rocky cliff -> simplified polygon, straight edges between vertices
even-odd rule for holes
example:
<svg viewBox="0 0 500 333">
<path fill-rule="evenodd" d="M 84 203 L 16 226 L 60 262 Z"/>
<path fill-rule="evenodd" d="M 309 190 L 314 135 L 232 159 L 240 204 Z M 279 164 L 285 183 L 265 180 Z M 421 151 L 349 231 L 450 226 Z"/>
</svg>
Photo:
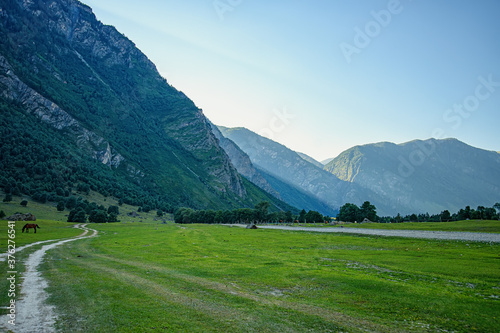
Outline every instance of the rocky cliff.
<svg viewBox="0 0 500 333">
<path fill-rule="evenodd" d="M 282 199 L 280 195 L 268 182 L 254 166 L 247 154 L 243 151 L 231 140 L 223 136 L 218 127 L 211 123 L 212 130 L 215 136 L 219 141 L 220 146 L 221 146 L 230 158 L 232 163 L 236 168 L 240 174 L 244 176 L 253 183 L 265 191 L 271 194 L 277 198 Z"/>
<path fill-rule="evenodd" d="M 3 98 L 10 101 L 16 101 L 22 104 L 26 112 L 35 116 L 44 122 L 58 130 L 63 131 L 72 136 L 80 148 L 95 159 L 106 165 L 118 167 L 124 159 L 105 139 L 86 129 L 75 119 L 65 111 L 61 109 L 58 105 L 47 99 L 25 84 L 18 78 L 4 57 L 0 55 L 0 83 L 4 88 L 0 95 Z"/>
</svg>

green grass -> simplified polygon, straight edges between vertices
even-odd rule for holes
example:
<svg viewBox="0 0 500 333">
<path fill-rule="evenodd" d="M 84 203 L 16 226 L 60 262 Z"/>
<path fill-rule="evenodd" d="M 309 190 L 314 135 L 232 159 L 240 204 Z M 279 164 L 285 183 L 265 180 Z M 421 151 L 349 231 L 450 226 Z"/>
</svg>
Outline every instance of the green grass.
<svg viewBox="0 0 500 333">
<path fill-rule="evenodd" d="M 42 266 L 44 276 L 50 280 L 50 302 L 56 305 L 59 312 L 58 327 L 65 332 L 300 332 L 370 331 L 381 332 L 418 331 L 497 332 L 499 326 L 500 298 L 500 245 L 494 244 L 390 238 L 268 230 L 251 230 L 213 225 L 165 225 L 150 222 L 90 225 L 100 231 L 99 237 L 66 244 L 49 252 Z"/>
<path fill-rule="evenodd" d="M 61 222 L 66 222 L 69 212 L 68 208 L 61 212 L 56 209 L 56 203 L 50 202 L 43 204 L 31 200 L 30 198 L 18 196 L 14 196 L 12 202 L 0 202 L 0 210 L 4 211 L 6 215 L 5 219 L 11 215 L 18 213 L 30 213 L 36 216 L 37 219 L 58 221 Z M 125 204 L 118 207 L 120 212 L 119 220 L 127 222 L 138 221 L 153 221 L 156 216 L 156 211 L 151 211 L 147 213 L 141 212 L 138 217 L 134 218 L 126 215 L 133 211 L 137 211 L 137 207 Z M 118 206 L 118 199 L 111 197 L 106 197 L 94 191 L 89 191 L 91 192 L 87 195 L 77 192 L 71 194 L 76 197 L 81 197 L 89 201 L 105 207 L 114 206 Z M 24 198 L 29 201 L 26 207 L 19 205 Z"/>
</svg>

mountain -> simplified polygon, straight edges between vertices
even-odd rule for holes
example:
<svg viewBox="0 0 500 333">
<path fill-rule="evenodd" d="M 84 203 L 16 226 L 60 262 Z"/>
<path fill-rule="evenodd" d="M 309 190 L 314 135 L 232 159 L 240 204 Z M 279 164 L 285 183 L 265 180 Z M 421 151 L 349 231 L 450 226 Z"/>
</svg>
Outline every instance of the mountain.
<svg viewBox="0 0 500 333">
<path fill-rule="evenodd" d="M 495 152 L 475 148 L 455 139 L 446 139 L 442 140 L 430 139 L 425 141 L 417 140 L 398 145 L 386 142 L 353 147 L 345 151 L 324 167 L 325 169 L 344 181 L 356 184 L 377 194 L 380 199 L 375 202 L 383 201 L 390 204 L 390 213 L 438 213 L 444 210 L 456 211 L 468 205 L 475 207 L 479 205 L 491 206 L 500 200 L 500 155 Z"/>
<path fill-rule="evenodd" d="M 338 211 L 323 203 L 315 197 L 278 178 L 274 177 L 262 169 L 254 166 L 248 155 L 231 140 L 225 137 L 216 125 L 212 125 L 212 129 L 221 146 L 226 152 L 230 158 L 233 164 L 242 175 L 268 193 L 294 207 L 299 207 L 303 209 L 318 211 L 325 215 L 336 216 Z M 224 131 L 228 128 L 221 127 Z"/>
<path fill-rule="evenodd" d="M 331 162 L 334 158 L 329 158 L 320 162 L 323 166 Z"/>
<path fill-rule="evenodd" d="M 170 85 L 157 71 L 155 66 L 133 43 L 114 28 L 103 24 L 96 19 L 91 8 L 75 0 L 24 1 L 16 0 L 0 0 L 0 117 L 1 129 L 0 186 L 7 190 L 55 200 L 62 195 L 79 187 L 118 197 L 129 203 L 157 207 L 161 204 L 219 209 L 242 207 L 252 207 L 261 200 L 271 200 L 275 207 L 290 208 L 241 177 L 214 135 L 210 124 L 201 111 L 187 96 Z"/>
<path fill-rule="evenodd" d="M 324 215 L 335 217 L 338 213 L 338 208 L 330 206 L 312 194 L 307 192 L 300 188 L 282 179 L 272 175 L 264 170 L 256 167 L 258 171 L 279 194 L 281 199 L 292 206 L 302 208 L 306 210 L 311 210 L 319 212 Z"/>
<path fill-rule="evenodd" d="M 314 165 L 320 168 L 323 168 L 324 164 L 321 163 L 306 154 L 299 152 L 297 152 L 298 155 L 305 160 Z"/>
<path fill-rule="evenodd" d="M 220 146 L 223 148 L 230 158 L 232 163 L 236 168 L 238 172 L 260 188 L 279 199 L 281 199 L 279 192 L 277 192 L 254 166 L 247 154 L 240 149 L 233 141 L 223 136 L 218 127 L 211 123 L 212 130 L 215 136 L 219 141 Z"/>
<path fill-rule="evenodd" d="M 298 193 L 307 194 L 308 198 L 300 199 L 317 202 L 316 208 L 327 206 L 329 212 L 335 211 L 346 202 L 354 202 L 361 205 L 363 199 L 371 201 L 376 196 L 368 190 L 363 189 L 356 184 L 341 180 L 335 176 L 312 163 L 308 162 L 297 153 L 278 143 L 257 134 L 245 128 L 227 128 L 219 126 L 222 134 L 237 144 L 250 158 L 253 164 L 260 170 L 265 172 L 265 178 L 274 186 L 281 189 L 280 194 L 283 198 L 294 198 Z M 274 183 L 279 181 L 280 184 Z"/>
</svg>

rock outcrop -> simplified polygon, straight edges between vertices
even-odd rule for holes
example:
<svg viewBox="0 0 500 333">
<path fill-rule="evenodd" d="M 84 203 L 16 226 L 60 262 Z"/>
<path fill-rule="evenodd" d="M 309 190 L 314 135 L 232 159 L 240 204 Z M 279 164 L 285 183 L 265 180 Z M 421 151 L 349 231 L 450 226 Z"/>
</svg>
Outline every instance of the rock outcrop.
<svg viewBox="0 0 500 333">
<path fill-rule="evenodd" d="M 64 131 L 74 139 L 78 143 L 79 147 L 87 151 L 89 155 L 98 160 L 102 163 L 114 167 L 118 167 L 125 158 L 120 154 L 103 138 L 85 128 L 74 118 L 67 112 L 62 109 L 55 103 L 47 99 L 20 80 L 4 57 L 0 54 L 0 83 L 5 89 L 0 92 L 0 96 L 7 100 L 14 101 L 22 104 L 26 112 L 34 115 L 44 122 L 58 130 Z"/>
<path fill-rule="evenodd" d="M 220 145 L 228 155 L 232 163 L 240 174 L 244 176 L 253 183 L 265 191 L 271 194 L 277 198 L 282 199 L 280 195 L 265 179 L 255 168 L 247 154 L 240 149 L 233 141 L 223 136 L 218 127 L 211 123 L 210 123 L 212 130 Z"/>
<path fill-rule="evenodd" d="M 23 213 L 17 213 L 15 214 L 10 216 L 6 218 L 9 221 L 36 221 L 36 216 L 30 213 L 21 214 Z"/>
</svg>

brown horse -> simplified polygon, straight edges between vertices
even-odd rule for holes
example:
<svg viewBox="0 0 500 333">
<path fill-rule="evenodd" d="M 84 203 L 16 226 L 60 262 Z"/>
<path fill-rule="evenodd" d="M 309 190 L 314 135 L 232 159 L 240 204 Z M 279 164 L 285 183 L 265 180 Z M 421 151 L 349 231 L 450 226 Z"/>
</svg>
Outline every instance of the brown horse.
<svg viewBox="0 0 500 333">
<path fill-rule="evenodd" d="M 28 232 L 29 234 L 29 229 L 32 228 L 34 229 L 34 233 L 36 233 L 37 228 L 39 228 L 41 227 L 36 224 L 25 224 L 22 229 L 23 234 L 26 229 L 27 234 Z"/>
</svg>

